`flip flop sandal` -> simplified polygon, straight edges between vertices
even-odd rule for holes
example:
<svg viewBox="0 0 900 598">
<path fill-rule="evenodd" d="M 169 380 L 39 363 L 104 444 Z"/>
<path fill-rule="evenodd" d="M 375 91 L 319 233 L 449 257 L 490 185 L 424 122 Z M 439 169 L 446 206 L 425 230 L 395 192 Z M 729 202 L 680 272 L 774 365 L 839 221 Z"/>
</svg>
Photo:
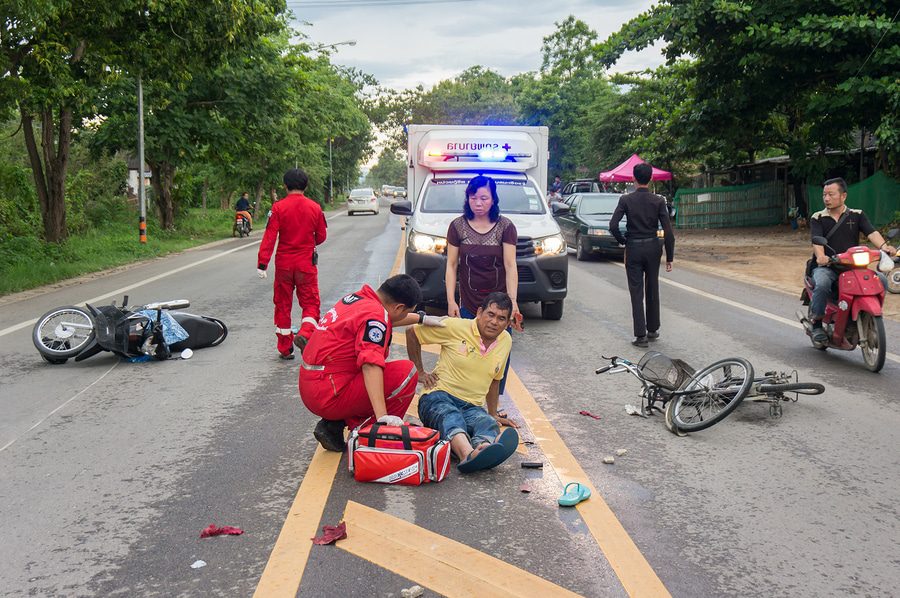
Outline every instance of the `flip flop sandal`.
<svg viewBox="0 0 900 598">
<path fill-rule="evenodd" d="M 463 461 L 458 464 L 457 468 L 460 473 L 470 473 L 490 469 L 502 463 L 508 456 L 503 446 L 494 442 L 483 449 L 474 457 L 469 456 Z"/>
<path fill-rule="evenodd" d="M 574 506 L 582 501 L 587 499 L 591 496 L 591 492 L 589 488 L 577 482 L 569 482 L 564 488 L 564 493 L 557 499 L 560 506 Z M 568 488 L 573 487 L 571 491 Z"/>
<path fill-rule="evenodd" d="M 519 446 L 519 437 L 517 429 L 508 427 L 503 429 L 497 440 L 493 443 L 502 445 L 508 453 L 507 457 L 513 454 Z"/>
</svg>

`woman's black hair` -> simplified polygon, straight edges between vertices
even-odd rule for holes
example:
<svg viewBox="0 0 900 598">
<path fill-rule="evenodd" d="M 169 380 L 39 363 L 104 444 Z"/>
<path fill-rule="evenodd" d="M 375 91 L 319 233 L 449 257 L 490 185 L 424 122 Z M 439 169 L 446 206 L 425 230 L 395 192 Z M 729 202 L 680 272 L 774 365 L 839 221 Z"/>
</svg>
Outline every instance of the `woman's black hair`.
<svg viewBox="0 0 900 598">
<path fill-rule="evenodd" d="M 463 207 L 464 215 L 467 220 L 471 220 L 475 217 L 469 205 L 469 198 L 475 194 L 477 190 L 484 187 L 488 187 L 492 196 L 492 204 L 488 214 L 491 222 L 497 222 L 500 216 L 499 197 L 497 192 L 496 183 L 492 178 L 482 175 L 478 175 L 470 180 L 466 188 L 464 205 Z"/>
</svg>

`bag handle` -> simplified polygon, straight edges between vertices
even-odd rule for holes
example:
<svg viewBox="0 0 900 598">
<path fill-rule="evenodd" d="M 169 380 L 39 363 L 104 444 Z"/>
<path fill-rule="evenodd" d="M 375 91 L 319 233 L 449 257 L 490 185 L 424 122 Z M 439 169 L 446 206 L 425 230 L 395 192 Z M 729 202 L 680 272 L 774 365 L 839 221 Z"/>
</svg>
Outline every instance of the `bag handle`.
<svg viewBox="0 0 900 598">
<path fill-rule="evenodd" d="M 374 448 L 376 445 L 377 434 L 378 430 L 383 424 L 376 421 L 371 426 L 368 438 L 368 447 Z"/>
<path fill-rule="evenodd" d="M 412 448 L 410 434 L 409 430 L 409 426 L 405 425 L 400 426 L 403 445 L 405 450 L 411 450 Z"/>
</svg>

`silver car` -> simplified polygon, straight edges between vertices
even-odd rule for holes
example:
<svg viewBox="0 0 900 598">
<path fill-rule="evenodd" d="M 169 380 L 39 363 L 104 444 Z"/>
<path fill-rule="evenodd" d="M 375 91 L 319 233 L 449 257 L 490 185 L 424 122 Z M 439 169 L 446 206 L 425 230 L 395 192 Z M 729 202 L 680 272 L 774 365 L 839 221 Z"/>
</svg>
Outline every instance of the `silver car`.
<svg viewBox="0 0 900 598">
<path fill-rule="evenodd" d="M 379 212 L 379 206 L 377 198 L 372 188 L 359 188 L 351 190 L 348 200 L 347 205 L 348 216 L 358 212 L 370 212 L 377 215 Z"/>
</svg>

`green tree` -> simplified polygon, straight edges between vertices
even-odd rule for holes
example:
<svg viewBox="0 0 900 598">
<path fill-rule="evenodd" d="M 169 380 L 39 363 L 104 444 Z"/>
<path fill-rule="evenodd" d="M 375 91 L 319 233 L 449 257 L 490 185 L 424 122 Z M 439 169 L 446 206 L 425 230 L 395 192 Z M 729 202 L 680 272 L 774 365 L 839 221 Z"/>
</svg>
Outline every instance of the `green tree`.
<svg viewBox="0 0 900 598">
<path fill-rule="evenodd" d="M 277 13 L 284 10 L 283 0 L 226 0 L 215 3 L 186 3 L 179 0 L 157 0 L 151 4 L 129 0 L 74 0 L 70 2 L 0 0 L 0 14 L 4 34 L 0 39 L 0 111 L 16 107 L 20 116 L 42 217 L 45 239 L 54 243 L 66 239 L 65 183 L 73 133 L 83 120 L 96 116 L 92 100 L 101 86 L 124 71 L 151 77 L 158 73 L 185 73 L 185 65 L 211 64 L 217 62 L 226 49 L 260 34 L 275 23 Z"/>
<path fill-rule="evenodd" d="M 688 86 L 692 102 L 690 117 L 707 138 L 719 139 L 738 150 L 753 152 L 774 144 L 788 150 L 799 169 L 808 169 L 810 152 L 846 147 L 855 142 L 851 134 L 860 129 L 876 132 L 881 164 L 896 173 L 900 148 L 898 107 L 900 103 L 900 23 L 897 19 L 900 10 L 895 2 L 851 0 L 820 2 L 813 0 L 774 2 L 759 0 L 664 0 L 596 47 L 597 60 L 611 65 L 627 50 L 638 50 L 662 39 L 668 59 L 692 58 Z"/>
<path fill-rule="evenodd" d="M 377 162 L 373 165 L 366 178 L 366 184 L 374 188 L 379 188 L 383 185 L 402 186 L 406 184 L 407 169 L 406 160 L 394 150 L 386 150 L 380 154 Z"/>
</svg>

